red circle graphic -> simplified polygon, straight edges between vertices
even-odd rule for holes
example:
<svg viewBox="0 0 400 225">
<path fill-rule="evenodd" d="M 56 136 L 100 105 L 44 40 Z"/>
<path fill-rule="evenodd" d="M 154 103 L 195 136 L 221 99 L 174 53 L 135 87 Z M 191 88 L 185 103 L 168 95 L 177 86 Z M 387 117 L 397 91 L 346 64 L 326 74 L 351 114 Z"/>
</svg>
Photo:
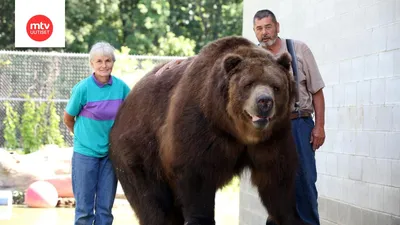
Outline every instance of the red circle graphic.
<svg viewBox="0 0 400 225">
<path fill-rule="evenodd" d="M 47 17 L 43 15 L 35 15 L 27 22 L 26 29 L 28 35 L 32 40 L 40 42 L 46 40 L 52 35 L 53 31 L 53 24 L 51 20 Z"/>
</svg>

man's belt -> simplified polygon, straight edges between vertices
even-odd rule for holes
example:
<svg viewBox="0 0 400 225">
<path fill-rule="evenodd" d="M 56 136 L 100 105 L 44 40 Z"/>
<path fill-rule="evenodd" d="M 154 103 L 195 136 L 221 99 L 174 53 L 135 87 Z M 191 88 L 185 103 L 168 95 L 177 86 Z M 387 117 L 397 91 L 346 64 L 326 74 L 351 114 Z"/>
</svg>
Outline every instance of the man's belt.
<svg viewBox="0 0 400 225">
<path fill-rule="evenodd" d="M 290 119 L 293 119 L 307 117 L 311 117 L 311 114 L 307 112 L 300 112 L 302 113 L 296 112 L 292 112 L 291 115 Z"/>
</svg>

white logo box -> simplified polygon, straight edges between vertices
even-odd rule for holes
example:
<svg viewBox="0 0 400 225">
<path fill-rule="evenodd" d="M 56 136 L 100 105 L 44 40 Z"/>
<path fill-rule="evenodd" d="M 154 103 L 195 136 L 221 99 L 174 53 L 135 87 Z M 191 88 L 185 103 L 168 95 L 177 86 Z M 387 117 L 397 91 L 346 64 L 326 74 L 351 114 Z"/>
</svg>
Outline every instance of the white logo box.
<svg viewBox="0 0 400 225">
<path fill-rule="evenodd" d="M 15 47 L 18 48 L 58 48 L 56 47 L 65 48 L 65 0 L 15 0 Z M 43 15 L 50 19 L 52 23 L 53 27 L 53 31 L 51 35 L 47 40 L 41 41 L 36 41 L 29 37 L 27 29 L 27 25 L 29 20 L 36 15 Z M 48 24 L 35 23 L 32 27 L 33 28 L 37 27 L 39 32 L 38 24 L 42 26 L 39 28 L 46 28 Z"/>
</svg>

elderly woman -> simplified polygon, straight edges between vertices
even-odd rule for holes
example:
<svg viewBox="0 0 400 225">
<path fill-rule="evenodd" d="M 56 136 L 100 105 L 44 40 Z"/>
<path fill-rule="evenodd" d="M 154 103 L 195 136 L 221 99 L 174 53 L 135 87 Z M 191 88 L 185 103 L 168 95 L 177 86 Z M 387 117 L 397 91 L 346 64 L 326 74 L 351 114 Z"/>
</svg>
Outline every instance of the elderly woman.
<svg viewBox="0 0 400 225">
<path fill-rule="evenodd" d="M 64 116 L 64 122 L 70 131 L 74 134 L 73 143 L 72 170 L 72 181 L 74 196 L 76 201 L 75 214 L 75 225 L 97 225 L 110 225 L 113 221 L 112 209 L 115 197 L 117 184 L 117 179 L 114 173 L 113 168 L 108 156 L 109 138 L 109 132 L 113 124 L 118 108 L 130 91 L 129 87 L 121 80 L 111 74 L 115 60 L 114 49 L 109 43 L 104 42 L 100 42 L 93 45 L 89 53 L 90 64 L 93 70 L 93 74 L 82 80 L 73 87 L 70 98 L 65 109 Z"/>
</svg>

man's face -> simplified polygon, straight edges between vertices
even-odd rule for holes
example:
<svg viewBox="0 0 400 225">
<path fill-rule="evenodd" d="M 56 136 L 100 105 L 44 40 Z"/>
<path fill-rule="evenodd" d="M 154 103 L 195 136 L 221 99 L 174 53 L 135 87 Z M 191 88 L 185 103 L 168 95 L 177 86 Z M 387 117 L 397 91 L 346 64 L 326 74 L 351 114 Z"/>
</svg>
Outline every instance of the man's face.
<svg viewBox="0 0 400 225">
<path fill-rule="evenodd" d="M 271 17 L 270 16 L 259 19 L 255 18 L 253 29 L 258 40 L 261 46 L 266 47 L 270 46 L 274 44 L 278 36 L 279 30 L 279 22 L 275 23 L 273 22 Z"/>
</svg>

